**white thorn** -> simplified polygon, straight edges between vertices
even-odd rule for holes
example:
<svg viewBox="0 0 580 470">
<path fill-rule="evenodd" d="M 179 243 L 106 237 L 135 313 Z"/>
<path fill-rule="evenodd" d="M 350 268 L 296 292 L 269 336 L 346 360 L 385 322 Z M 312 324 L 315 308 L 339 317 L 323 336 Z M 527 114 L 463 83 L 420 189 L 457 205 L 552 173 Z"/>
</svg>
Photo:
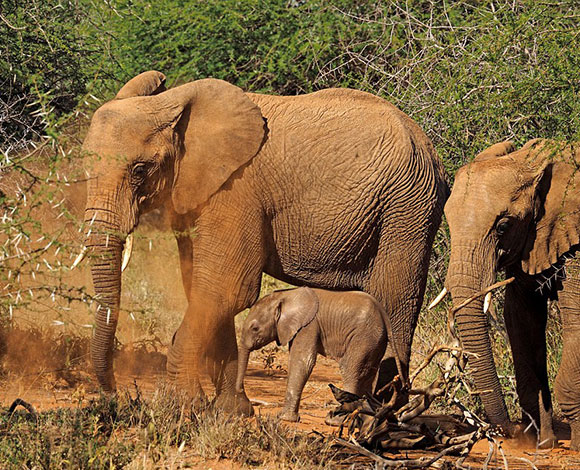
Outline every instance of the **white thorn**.
<svg viewBox="0 0 580 470">
<path fill-rule="evenodd" d="M 124 272 L 128 265 L 131 257 L 133 246 L 133 234 L 129 234 L 126 239 L 124 248 L 123 252 L 122 261 L 121 272 Z"/>
<path fill-rule="evenodd" d="M 109 307 L 107 310 L 107 313 L 106 324 L 109 325 L 110 319 L 110 317 L 111 311 Z"/>
<path fill-rule="evenodd" d="M 83 260 L 86 256 L 88 249 L 86 246 L 83 246 L 82 250 L 74 261 L 70 269 L 72 270 L 76 268 Z"/>
<path fill-rule="evenodd" d="M 439 304 L 448 293 L 448 291 L 446 287 L 444 287 L 440 293 L 431 303 L 428 307 L 428 311 L 432 309 Z"/>
<path fill-rule="evenodd" d="M 484 299 L 483 308 L 483 313 L 486 314 L 489 308 L 491 301 L 492 296 L 492 292 L 488 292 L 485 297 Z"/>
<path fill-rule="evenodd" d="M 53 320 L 52 324 L 54 325 L 52 326 L 60 326 L 64 325 L 64 322 L 57 320 Z"/>
</svg>

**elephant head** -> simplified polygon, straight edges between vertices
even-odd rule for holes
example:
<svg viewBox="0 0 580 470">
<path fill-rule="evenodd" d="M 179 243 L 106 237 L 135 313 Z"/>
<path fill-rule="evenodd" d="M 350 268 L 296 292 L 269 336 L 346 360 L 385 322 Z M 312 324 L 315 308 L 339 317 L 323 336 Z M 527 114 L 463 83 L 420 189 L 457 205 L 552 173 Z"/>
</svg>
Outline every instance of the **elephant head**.
<svg viewBox="0 0 580 470">
<path fill-rule="evenodd" d="M 573 147 L 550 141 L 533 140 L 516 152 L 509 141 L 494 145 L 476 157 L 473 162 L 463 167 L 458 171 L 451 195 L 445 207 L 451 235 L 451 253 L 445 286 L 451 291 L 454 305 L 458 305 L 495 282 L 497 272 L 506 268 L 520 269 L 531 275 L 547 270 L 580 241 L 580 193 L 576 185 L 577 163 L 580 159 L 580 154 Z M 474 378 L 490 422 L 509 427 L 509 420 L 495 368 L 488 331 L 487 316 L 483 309 L 483 300 L 479 298 L 458 311 L 456 318 L 462 342 L 467 351 L 477 354 L 469 360 L 474 368 Z"/>
<path fill-rule="evenodd" d="M 300 330 L 312 322 L 318 312 L 319 304 L 318 297 L 313 290 L 307 287 L 275 292 L 258 301 L 251 309 L 242 326 L 238 362 L 238 374 L 236 384 L 236 391 L 240 394 L 243 390 L 243 383 L 248 363 L 250 352 L 259 349 L 276 340 L 279 345 L 288 345 Z"/>
<path fill-rule="evenodd" d="M 106 390 L 114 390 L 115 384 L 112 366 L 112 350 L 119 310 L 121 283 L 121 254 L 126 238 L 138 224 L 140 215 L 160 205 L 168 205 L 176 214 L 195 213 L 220 187 L 257 154 L 266 136 L 266 127 L 259 108 L 238 88 L 220 80 L 206 79 L 193 82 L 168 90 L 164 88 L 165 76 L 159 72 L 149 71 L 135 77 L 124 86 L 113 100 L 100 107 L 93 116 L 83 148 L 87 155 L 89 180 L 85 217 L 87 250 L 92 253 L 92 276 L 98 303 L 95 334 L 92 345 L 92 359 L 99 383 Z"/>
</svg>

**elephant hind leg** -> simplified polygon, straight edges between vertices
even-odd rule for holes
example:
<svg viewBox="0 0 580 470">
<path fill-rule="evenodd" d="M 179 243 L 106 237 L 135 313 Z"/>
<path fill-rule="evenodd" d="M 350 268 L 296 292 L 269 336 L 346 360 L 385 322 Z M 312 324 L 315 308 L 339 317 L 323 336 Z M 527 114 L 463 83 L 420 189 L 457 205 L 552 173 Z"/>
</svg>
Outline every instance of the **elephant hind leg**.
<svg viewBox="0 0 580 470">
<path fill-rule="evenodd" d="M 379 364 L 383 356 L 386 345 L 386 340 L 372 348 L 360 348 L 369 339 L 365 338 L 356 338 L 347 350 L 345 356 L 338 362 L 343 380 L 343 387 L 345 391 L 361 396 L 371 396 L 373 383 L 377 374 Z"/>
<path fill-rule="evenodd" d="M 402 367 L 402 373 L 407 377 L 411 350 L 411 345 L 421 306 L 426 284 L 426 279 L 431 247 L 419 239 L 401 248 L 399 241 L 399 249 L 385 243 L 375 262 L 375 267 L 368 281 L 363 285 L 363 290 L 375 297 L 380 304 L 384 307 L 391 329 L 388 346 L 379 367 L 375 385 L 375 392 L 381 390 L 399 373 L 395 356 L 397 355 Z M 401 395 L 401 405 L 407 398 Z M 381 399 L 389 399 L 384 394 Z"/>
</svg>

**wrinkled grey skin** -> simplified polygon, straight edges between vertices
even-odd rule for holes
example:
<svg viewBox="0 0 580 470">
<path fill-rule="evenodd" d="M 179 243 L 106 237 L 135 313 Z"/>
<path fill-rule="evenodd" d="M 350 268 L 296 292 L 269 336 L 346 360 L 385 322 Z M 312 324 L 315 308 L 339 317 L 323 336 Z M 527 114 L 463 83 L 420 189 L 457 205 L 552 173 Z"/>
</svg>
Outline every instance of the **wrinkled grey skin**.
<svg viewBox="0 0 580 470">
<path fill-rule="evenodd" d="M 549 447 L 557 443 L 552 424 L 552 407 L 546 361 L 546 326 L 549 300 L 558 300 L 563 328 L 563 346 L 561 363 L 555 383 L 555 394 L 564 415 L 570 422 L 572 431 L 571 448 L 580 449 L 580 264 L 577 253 L 580 239 L 580 177 L 578 171 L 580 149 L 578 145 L 533 139 L 517 151 L 511 142 L 498 143 L 483 152 L 457 172 L 454 186 L 445 210 L 451 236 L 451 253 L 446 283 L 456 305 L 495 282 L 497 273 L 504 270 L 506 277 L 514 277 L 515 281 L 507 286 L 505 294 L 504 317 L 513 355 L 518 395 L 525 428 L 532 419 L 539 428 L 538 439 L 542 446 Z M 457 311 L 456 318 L 463 346 L 477 355 L 469 359 L 476 386 L 480 393 L 488 419 L 512 432 L 518 430 L 510 422 L 495 367 L 488 331 L 488 322 L 480 298 Z M 530 425 L 528 432 L 535 438 L 535 427 Z"/>
<path fill-rule="evenodd" d="M 288 421 L 299 421 L 298 410 L 302 392 L 316 362 L 317 354 L 329 357 L 338 361 L 343 379 L 343 390 L 362 396 L 371 394 L 373 382 L 388 342 L 388 319 L 384 310 L 376 300 L 366 293 L 354 291 L 340 292 L 303 287 L 296 289 L 275 292 L 259 300 L 251 309 L 242 327 L 239 349 L 238 374 L 236 389 L 239 394 L 244 392 L 244 380 L 250 352 L 261 348 L 274 341 L 282 345 L 289 344 L 289 373 L 285 402 L 280 417 Z"/>
<path fill-rule="evenodd" d="M 388 102 L 370 94 L 348 89 L 331 89 L 300 96 L 273 96 L 248 93 L 222 80 L 203 79 L 165 90 L 163 74 L 151 70 L 131 79 L 115 97 L 96 111 L 84 142 L 89 180 L 85 216 L 94 287 L 99 300 L 91 355 L 97 378 L 103 390 L 114 390 L 113 347 L 121 300 L 121 254 L 127 235 L 134 231 L 143 214 L 162 206 L 168 211 L 177 240 L 183 283 L 189 305 L 168 354 L 168 374 L 195 399 L 204 397 L 198 374 L 207 369 L 217 390 L 216 406 L 248 414 L 253 412 L 245 394 L 236 394 L 237 355 L 234 316 L 258 300 L 262 272 L 294 285 L 343 290 L 363 290 L 377 299 L 390 315 L 405 370 L 408 366 L 411 342 L 423 299 L 432 244 L 448 193 L 443 167 L 430 140 L 414 121 Z M 380 375 L 385 383 L 396 373 L 393 360 L 385 360 Z"/>
</svg>

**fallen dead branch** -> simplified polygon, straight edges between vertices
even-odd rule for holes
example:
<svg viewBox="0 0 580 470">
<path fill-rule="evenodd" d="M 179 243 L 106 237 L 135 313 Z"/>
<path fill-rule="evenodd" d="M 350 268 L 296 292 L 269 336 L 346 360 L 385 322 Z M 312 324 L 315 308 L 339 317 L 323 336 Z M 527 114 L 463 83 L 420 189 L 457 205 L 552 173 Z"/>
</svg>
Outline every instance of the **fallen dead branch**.
<svg viewBox="0 0 580 470">
<path fill-rule="evenodd" d="M 19 398 L 16 398 L 9 408 L 7 412 L 8 415 L 12 415 L 18 406 L 21 406 L 27 410 L 33 417 L 37 417 L 39 415 L 34 407 L 34 406 L 27 402 Z"/>
<path fill-rule="evenodd" d="M 476 299 L 512 282 L 515 278 L 510 278 L 490 286 L 474 295 L 449 312 L 451 343 L 434 347 L 424 360 L 409 376 L 408 384 L 402 387 L 397 376 L 379 392 L 392 390 L 391 398 L 385 404 L 374 397 L 360 397 L 330 385 L 331 390 L 339 406 L 329 414 L 334 422 L 342 420 L 338 437 L 333 438 L 337 444 L 372 459 L 379 468 L 427 468 L 445 456 L 457 456 L 456 468 L 462 468 L 463 462 L 476 442 L 486 438 L 490 443 L 490 453 L 486 461 L 490 460 L 495 448 L 502 450 L 495 437 L 502 436 L 502 430 L 485 422 L 465 407 L 456 396 L 460 388 L 474 394 L 467 385 L 464 371 L 468 357 L 473 355 L 462 349 L 460 343 L 452 327 L 455 312 Z M 439 376 L 427 386 L 418 388 L 413 385 L 418 376 L 441 354 L 447 354 L 448 358 L 440 370 Z M 457 417 L 424 414 L 437 399 L 443 399 L 457 407 L 461 414 Z M 384 452 L 417 449 L 436 452 L 433 457 L 394 459 L 385 458 Z M 407 403 L 396 408 L 397 399 L 402 392 L 410 397 Z M 345 431 L 349 439 L 341 438 Z"/>
</svg>

